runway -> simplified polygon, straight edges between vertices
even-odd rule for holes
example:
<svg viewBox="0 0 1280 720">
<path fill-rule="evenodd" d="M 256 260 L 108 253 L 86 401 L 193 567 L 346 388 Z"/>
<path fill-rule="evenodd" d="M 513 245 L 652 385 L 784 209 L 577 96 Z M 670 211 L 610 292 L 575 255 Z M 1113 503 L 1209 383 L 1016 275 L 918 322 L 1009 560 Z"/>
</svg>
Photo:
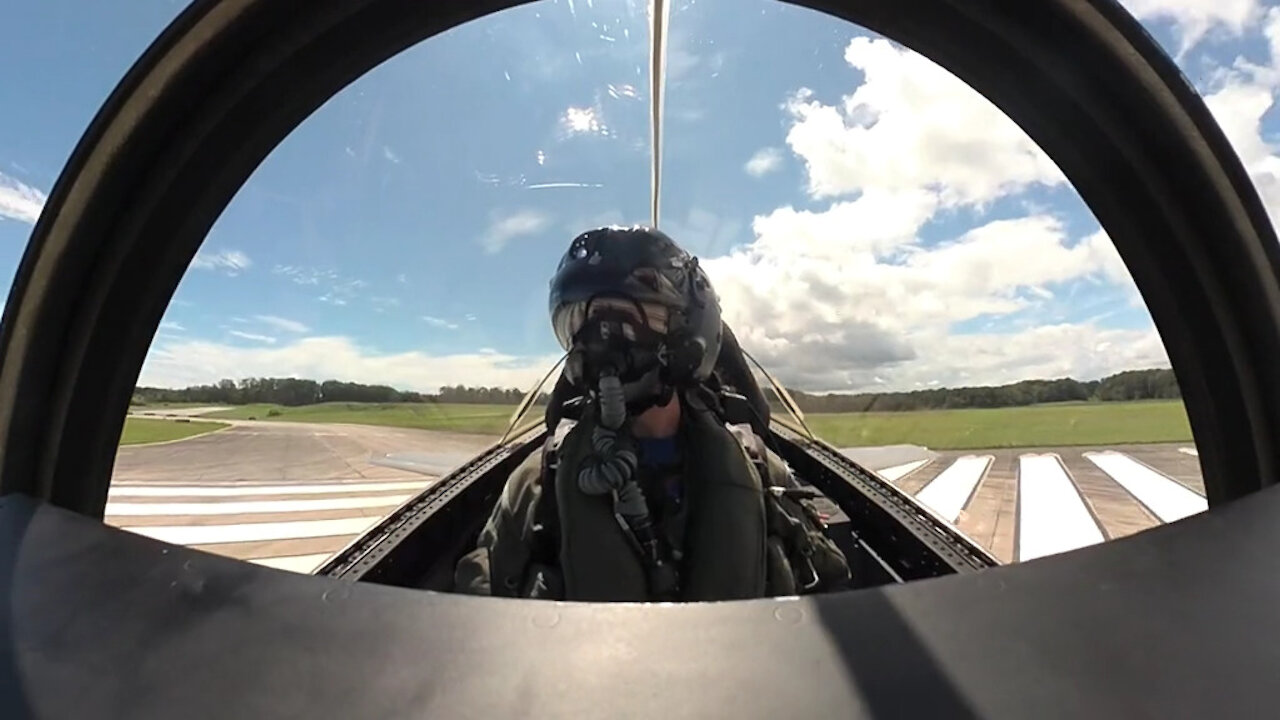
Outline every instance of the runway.
<svg viewBox="0 0 1280 720">
<path fill-rule="evenodd" d="M 1053 447 L 939 452 L 933 457 L 873 469 L 1005 562 L 1024 561 L 1122 537 L 1208 509 L 1197 454 L 1192 443 L 1094 447 Z"/>
<path fill-rule="evenodd" d="M 374 426 L 231 420 L 231 428 L 177 442 L 122 447 L 117 456 L 105 514 L 106 523 L 165 541 L 298 572 L 308 572 L 383 517 L 435 481 L 436 476 L 375 464 L 383 455 L 409 453 L 445 473 L 491 444 L 495 438 L 463 434 Z"/>
<path fill-rule="evenodd" d="M 105 514 L 107 523 L 166 541 L 284 569 L 307 573 L 441 475 L 493 443 L 493 437 L 387 427 L 259 421 L 233 421 L 229 429 L 177 442 L 120 448 Z M 1058 447 L 931 452 L 899 447 L 861 450 L 864 463 L 1006 563 L 1027 560 L 1127 535 L 1207 509 L 1195 445 L 1182 444 L 1098 447 Z"/>
</svg>

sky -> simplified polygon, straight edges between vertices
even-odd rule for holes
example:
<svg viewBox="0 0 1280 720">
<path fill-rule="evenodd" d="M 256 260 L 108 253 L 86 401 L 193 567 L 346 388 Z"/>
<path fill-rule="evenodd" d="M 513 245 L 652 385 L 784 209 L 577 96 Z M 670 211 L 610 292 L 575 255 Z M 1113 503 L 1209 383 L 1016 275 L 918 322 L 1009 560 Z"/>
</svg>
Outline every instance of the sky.
<svg viewBox="0 0 1280 720">
<path fill-rule="evenodd" d="M 1088 380 L 1126 369 L 1169 366 L 1159 336 L 1114 246 L 1056 165 L 1006 116 L 950 73 L 910 50 L 842 20 L 769 0 L 683 0 L 671 8 L 660 227 L 700 258 L 743 345 L 787 386 L 811 391 L 876 392 L 1069 376 Z M 529 387 L 561 356 L 547 317 L 548 280 L 574 235 L 593 226 L 649 222 L 648 9 L 636 0 L 544 0 L 466 24 L 409 49 L 350 84 L 291 133 L 261 165 L 219 218 L 185 276 L 152 343 L 139 383 L 172 387 L 248 376 L 290 376 L 382 383 L 428 392 L 453 384 Z M 0 260 L 0 280 L 6 293 L 45 198 L 88 122 L 126 69 L 185 4 L 166 0 L 44 0 L 0 9 Z M 1123 3 L 1182 67 L 1227 133 L 1273 215 L 1280 213 L 1280 120 L 1273 111 L 1280 85 L 1280 7 L 1252 0 L 1128 0 Z"/>
</svg>

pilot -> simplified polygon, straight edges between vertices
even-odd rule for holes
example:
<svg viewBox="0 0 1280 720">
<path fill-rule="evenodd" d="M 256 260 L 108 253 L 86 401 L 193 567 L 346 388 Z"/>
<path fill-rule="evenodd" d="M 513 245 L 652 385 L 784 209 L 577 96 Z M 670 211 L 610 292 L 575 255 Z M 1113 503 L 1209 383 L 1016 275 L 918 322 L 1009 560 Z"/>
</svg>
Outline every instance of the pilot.
<svg viewBox="0 0 1280 720">
<path fill-rule="evenodd" d="M 557 421 L 545 444 L 512 472 L 473 549 L 456 564 L 455 591 L 496 596 L 594 601 L 706 601 L 803 594 L 848 586 L 850 572 L 846 557 L 824 533 L 823 518 L 781 458 L 766 447 L 759 433 L 727 416 L 716 368 L 725 332 L 716 295 L 698 261 L 659 230 L 642 227 L 608 227 L 588 231 L 574 239 L 551 282 L 550 305 L 554 334 L 567 353 L 564 371 L 547 416 L 559 418 L 567 386 L 578 418 Z"/>
</svg>

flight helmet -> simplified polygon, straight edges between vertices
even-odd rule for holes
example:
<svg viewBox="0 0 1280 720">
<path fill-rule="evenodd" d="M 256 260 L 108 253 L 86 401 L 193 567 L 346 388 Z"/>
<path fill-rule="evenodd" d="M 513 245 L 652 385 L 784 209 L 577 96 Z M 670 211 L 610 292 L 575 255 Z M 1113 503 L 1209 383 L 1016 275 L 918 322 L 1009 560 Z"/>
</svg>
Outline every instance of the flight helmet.
<svg viewBox="0 0 1280 720">
<path fill-rule="evenodd" d="M 674 389 L 694 386 L 710 378 L 722 343 L 722 321 L 718 298 L 697 259 L 678 246 L 667 234 L 645 226 L 624 227 L 612 226 L 589 230 L 576 237 L 561 260 L 550 283 L 549 306 L 555 337 L 568 353 L 564 376 L 579 389 L 593 389 L 603 374 L 618 375 L 625 389 L 628 409 L 634 413 L 654 404 L 665 404 Z"/>
</svg>

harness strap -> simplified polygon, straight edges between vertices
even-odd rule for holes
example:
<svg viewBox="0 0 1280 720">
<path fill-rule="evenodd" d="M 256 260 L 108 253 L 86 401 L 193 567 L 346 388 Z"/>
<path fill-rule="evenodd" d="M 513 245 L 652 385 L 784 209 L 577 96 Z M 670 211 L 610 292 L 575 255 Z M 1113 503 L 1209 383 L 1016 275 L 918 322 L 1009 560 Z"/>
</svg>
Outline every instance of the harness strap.
<svg viewBox="0 0 1280 720">
<path fill-rule="evenodd" d="M 539 561 L 553 566 L 559 563 L 560 531 L 558 502 L 554 483 L 559 461 L 559 449 L 565 437 L 576 421 L 566 419 L 557 423 L 555 432 L 546 438 L 542 451 L 542 468 L 539 479 L 539 483 L 541 491 L 534 510 L 534 525 L 533 529 L 535 538 L 533 557 Z"/>
</svg>

